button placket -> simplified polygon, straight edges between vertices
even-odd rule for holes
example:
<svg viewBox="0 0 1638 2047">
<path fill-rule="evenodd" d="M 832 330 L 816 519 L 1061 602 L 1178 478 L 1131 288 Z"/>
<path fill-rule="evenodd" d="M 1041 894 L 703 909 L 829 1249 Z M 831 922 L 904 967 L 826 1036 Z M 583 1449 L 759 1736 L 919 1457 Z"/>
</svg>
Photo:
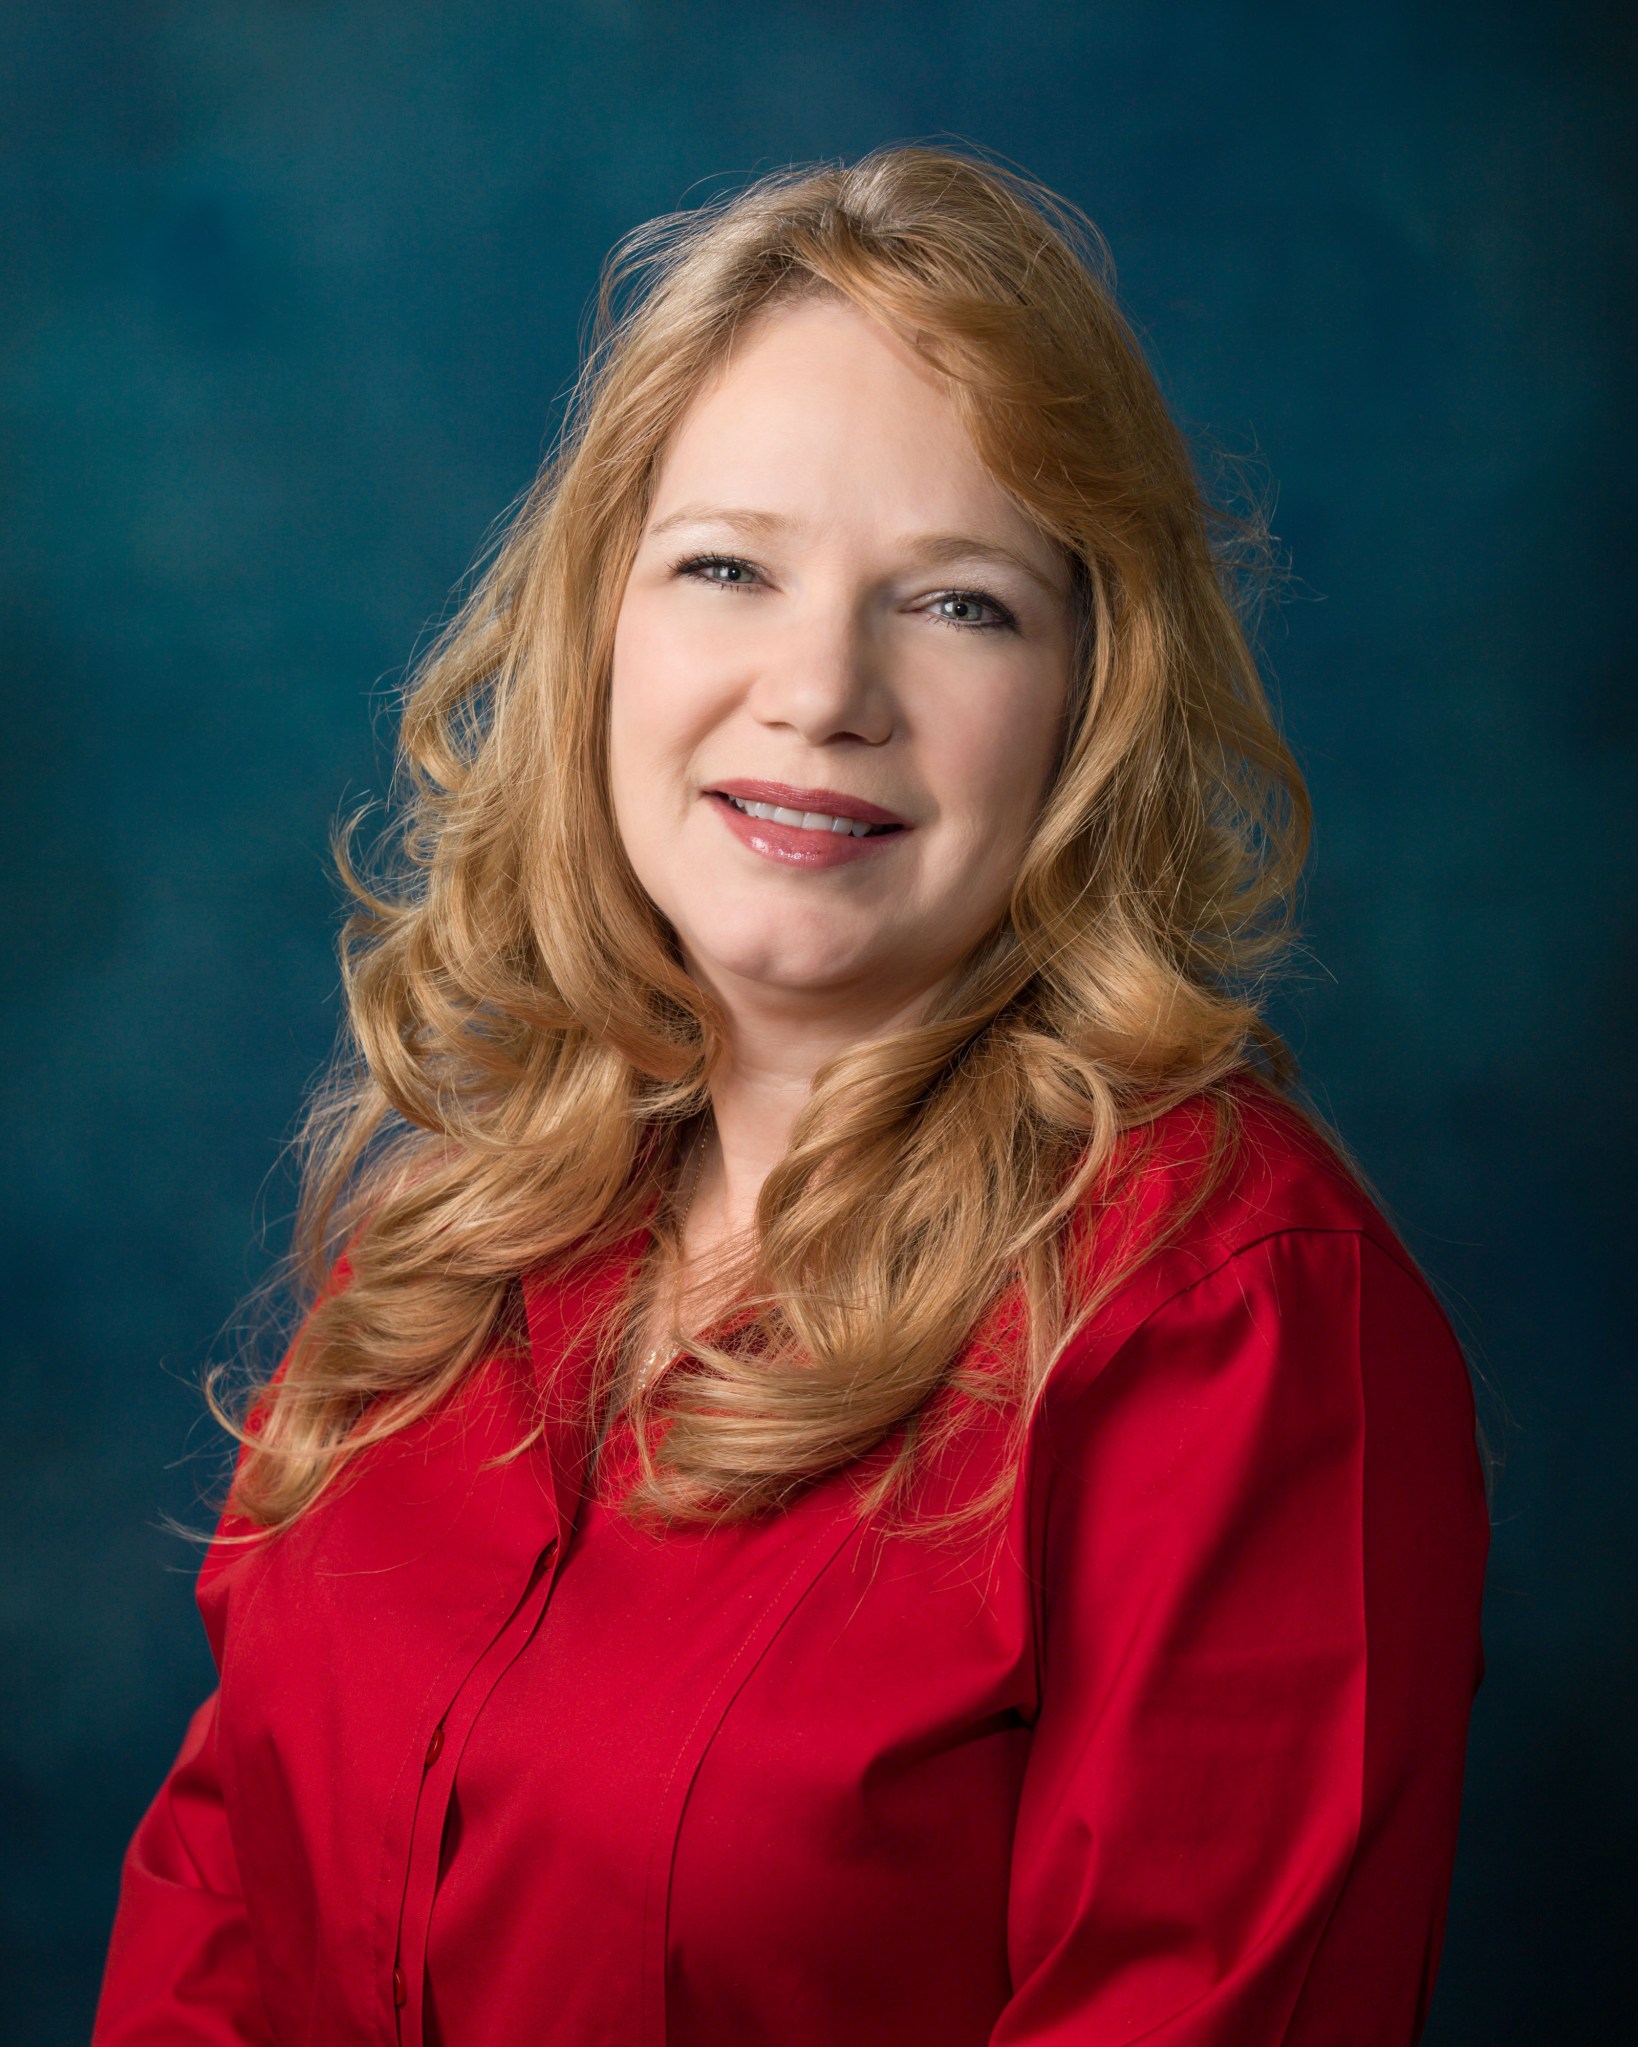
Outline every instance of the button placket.
<svg viewBox="0 0 1638 2047">
<path fill-rule="evenodd" d="M 399 2038 L 404 2047 L 421 2047 L 423 2018 L 423 1991 L 431 1910 L 435 1898 L 447 1815 L 461 1750 L 495 1684 L 527 1644 L 544 1615 L 556 1574 L 560 1544 L 552 1537 L 537 1555 L 528 1591 L 469 1671 L 431 1732 L 422 1760 L 422 1780 L 413 1821 L 402 1889 L 397 1961 L 392 1982 Z"/>
</svg>

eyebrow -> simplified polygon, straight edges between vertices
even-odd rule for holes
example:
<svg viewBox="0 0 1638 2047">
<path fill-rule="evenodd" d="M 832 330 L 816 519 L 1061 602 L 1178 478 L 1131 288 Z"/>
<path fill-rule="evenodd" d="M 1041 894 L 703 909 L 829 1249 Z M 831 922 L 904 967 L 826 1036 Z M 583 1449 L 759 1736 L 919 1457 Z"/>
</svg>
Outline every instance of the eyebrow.
<svg viewBox="0 0 1638 2047">
<path fill-rule="evenodd" d="M 901 551 L 914 566 L 930 568 L 946 567 L 962 561 L 988 561 L 1016 569 L 1055 599 L 1065 595 L 1063 588 L 1025 554 L 996 540 L 952 533 L 919 535 L 903 544 Z M 754 508 L 692 504 L 681 507 L 648 529 L 647 538 L 654 539 L 685 525 L 708 524 L 731 527 L 760 539 L 776 539 L 789 533 L 798 522 L 784 515 Z"/>
</svg>

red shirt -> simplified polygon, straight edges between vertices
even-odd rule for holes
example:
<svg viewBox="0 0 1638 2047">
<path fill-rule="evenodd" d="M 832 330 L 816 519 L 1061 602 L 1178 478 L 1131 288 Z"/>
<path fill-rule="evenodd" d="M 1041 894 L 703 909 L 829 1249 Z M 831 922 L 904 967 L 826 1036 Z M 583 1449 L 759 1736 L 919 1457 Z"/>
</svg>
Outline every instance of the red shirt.
<svg viewBox="0 0 1638 2047">
<path fill-rule="evenodd" d="M 209 1553 L 198 1596 L 221 1676 L 129 1849 L 95 2037 L 98 2047 L 159 2043 L 564 2043 L 564 2047 L 1271 2047 L 1400 2047 L 1418 2035 L 1437 1963 L 1456 1829 L 1488 1530 L 1467 1375 L 1444 1317 L 1381 1215 L 1286 1110 L 1250 1100 L 1239 1164 L 1174 1244 L 1139 1269 L 1053 1368 L 1002 1535 L 954 1542 L 859 1523 L 850 1473 L 814 1486 L 777 1517 L 725 1530 L 639 1534 L 615 1510 L 630 1440 L 617 1429 L 589 1487 L 586 1437 L 568 1421 L 593 1297 L 622 1277 L 637 1240 L 577 1282 L 526 1281 L 530 1356 L 498 1350 L 439 1413 L 364 1457 L 351 1479 L 278 1539 Z M 1005 1435 L 979 1411 L 920 1497 L 955 1502 L 992 1478 Z M 542 1384 L 554 1415 L 538 1448 L 499 1462 L 527 1431 Z M 1155 1169 L 1151 1198 L 1176 1199 L 1182 1167 Z M 1181 1161 L 1197 1128 L 1186 1109 L 1172 1118 Z"/>
</svg>

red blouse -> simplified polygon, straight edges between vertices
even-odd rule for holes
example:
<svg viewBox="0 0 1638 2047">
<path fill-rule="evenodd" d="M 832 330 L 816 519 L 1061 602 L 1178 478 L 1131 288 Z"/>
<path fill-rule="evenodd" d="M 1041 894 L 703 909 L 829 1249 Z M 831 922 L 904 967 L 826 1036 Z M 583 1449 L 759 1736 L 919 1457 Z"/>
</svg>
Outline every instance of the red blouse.
<svg viewBox="0 0 1638 2047">
<path fill-rule="evenodd" d="M 590 1308 L 624 1273 L 636 1241 L 577 1282 L 526 1282 L 530 1356 L 498 1350 L 438 1414 L 363 1458 L 350 1481 L 278 1539 L 209 1553 L 198 1596 L 221 1676 L 129 1849 L 94 2041 L 100 2045 L 564 2042 L 564 2047 L 1117 2047 L 1390 2047 L 1416 2039 L 1437 1966 L 1474 1685 L 1487 1528 L 1468 1379 L 1446 1321 L 1383 1218 L 1287 1110 L 1250 1100 L 1239 1163 L 1173 1245 L 1141 1267 L 1059 1361 L 1033 1425 L 1002 1537 L 953 1543 L 859 1523 L 847 1473 L 814 1487 L 777 1518 L 710 1532 L 637 1533 L 615 1510 L 629 1438 L 617 1432 L 587 1487 L 587 1438 L 570 1421 Z M 979 1411 L 922 1496 L 954 1502 L 993 1476 L 1003 1432 Z M 1151 1198 L 1176 1199 L 1200 1126 L 1187 1109 L 1174 1115 Z M 552 1411 L 541 1447 L 502 1461 L 526 1431 L 540 1384 Z"/>
</svg>

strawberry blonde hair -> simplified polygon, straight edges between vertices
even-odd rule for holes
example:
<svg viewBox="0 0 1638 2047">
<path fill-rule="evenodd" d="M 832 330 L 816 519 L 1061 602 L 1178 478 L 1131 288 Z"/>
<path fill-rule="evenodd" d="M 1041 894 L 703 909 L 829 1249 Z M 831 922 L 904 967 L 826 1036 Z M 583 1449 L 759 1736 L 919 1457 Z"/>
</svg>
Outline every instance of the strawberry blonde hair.
<svg viewBox="0 0 1638 2047">
<path fill-rule="evenodd" d="M 355 905 L 342 944 L 348 1022 L 342 1057 L 309 1115 L 297 1254 L 313 1305 L 278 1375 L 255 1391 L 232 1503 L 260 1527 L 287 1525 L 363 1450 L 427 1414 L 497 1342 L 517 1334 L 521 1275 L 574 1263 L 645 1227 L 665 1238 L 665 1202 L 722 1041 L 722 1024 L 623 856 L 608 792 L 607 705 L 613 628 L 662 453 L 684 410 L 748 324 L 793 298 L 832 293 L 888 326 L 948 379 L 982 461 L 1069 560 L 1080 610 L 1078 652 L 1061 757 L 1004 915 L 919 1026 L 852 1048 L 826 1065 L 759 1200 L 755 1237 L 736 1276 L 749 1315 L 733 1336 L 691 1338 L 691 1361 L 638 1403 L 642 1462 L 632 1504 L 671 1519 L 733 1518 L 770 1506 L 900 1431 L 877 1493 L 900 1486 L 928 1443 L 936 1395 L 984 1313 L 1005 1297 L 1024 1304 L 1015 1356 L 988 1390 L 1024 1413 L 1068 1334 L 1142 1253 L 1134 1239 L 1084 1287 L 1069 1284 L 1066 1225 L 1081 1209 L 1130 1201 L 1143 1128 L 1182 1099 L 1200 1097 L 1232 1136 L 1232 1076 L 1254 1061 L 1282 1077 L 1286 1056 L 1254 1000 L 1305 853 L 1308 808 L 1298 772 L 1273 723 L 1234 597 L 1260 525 L 1213 508 L 1110 286 L 1101 240 L 1074 208 L 1019 174 L 947 148 L 893 147 L 848 164 L 789 171 L 630 235 L 605 265 L 593 340 L 562 434 L 497 551 L 413 679 L 403 708 L 401 828 L 390 879 L 367 882 L 341 857 Z M 345 1244 L 347 1284 L 324 1284 Z"/>
</svg>

